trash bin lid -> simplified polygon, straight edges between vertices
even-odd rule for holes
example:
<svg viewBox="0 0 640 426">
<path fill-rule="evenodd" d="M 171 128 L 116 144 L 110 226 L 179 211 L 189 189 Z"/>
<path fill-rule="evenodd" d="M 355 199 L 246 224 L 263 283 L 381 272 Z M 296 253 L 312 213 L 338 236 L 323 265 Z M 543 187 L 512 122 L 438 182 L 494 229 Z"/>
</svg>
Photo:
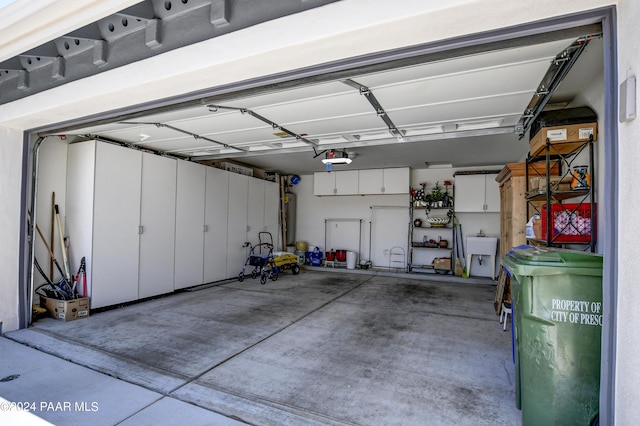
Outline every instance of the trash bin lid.
<svg viewBox="0 0 640 426">
<path fill-rule="evenodd" d="M 575 250 L 546 247 L 532 247 L 522 248 L 518 247 L 513 249 L 504 259 L 504 265 L 513 274 L 524 276 L 567 274 L 574 275 L 581 275 L 602 276 L 603 258 L 602 254 L 591 253 Z"/>
</svg>

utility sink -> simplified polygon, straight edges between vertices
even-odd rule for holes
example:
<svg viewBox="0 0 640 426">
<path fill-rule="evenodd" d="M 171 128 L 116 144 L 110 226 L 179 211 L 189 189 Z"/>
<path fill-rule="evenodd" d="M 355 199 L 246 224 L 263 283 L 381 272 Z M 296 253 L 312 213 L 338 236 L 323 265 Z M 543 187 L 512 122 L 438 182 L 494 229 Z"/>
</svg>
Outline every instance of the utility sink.
<svg viewBox="0 0 640 426">
<path fill-rule="evenodd" d="M 472 265 L 473 256 L 489 256 L 491 268 L 491 278 L 495 280 L 495 258 L 497 251 L 498 237 L 489 237 L 467 236 L 466 241 L 467 250 L 466 251 L 466 262 L 468 273 L 471 274 L 470 270 Z"/>
<path fill-rule="evenodd" d="M 467 246 L 467 251 L 472 254 L 477 255 L 496 255 L 498 237 L 485 237 L 467 236 L 466 240 Z"/>
</svg>

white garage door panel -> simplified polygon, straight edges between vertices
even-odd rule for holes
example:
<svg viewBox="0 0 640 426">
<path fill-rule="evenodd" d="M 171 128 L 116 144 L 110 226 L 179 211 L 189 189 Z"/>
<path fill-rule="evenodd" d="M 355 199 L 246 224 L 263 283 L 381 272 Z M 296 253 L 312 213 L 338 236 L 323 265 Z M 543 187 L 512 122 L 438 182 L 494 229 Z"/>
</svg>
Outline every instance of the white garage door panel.
<svg viewBox="0 0 640 426">
<path fill-rule="evenodd" d="M 405 108 L 409 105 L 416 105 L 449 102 L 460 99 L 471 99 L 492 96 L 496 93 L 511 93 L 526 92 L 530 95 L 535 92 L 539 83 L 540 75 L 544 75 L 549 63 L 546 61 L 535 66 L 530 63 L 512 65 L 505 68 L 492 68 L 479 71 L 461 74 L 443 76 L 439 78 L 425 79 L 375 89 L 375 96 L 383 104 L 387 110 L 397 108 Z"/>
</svg>

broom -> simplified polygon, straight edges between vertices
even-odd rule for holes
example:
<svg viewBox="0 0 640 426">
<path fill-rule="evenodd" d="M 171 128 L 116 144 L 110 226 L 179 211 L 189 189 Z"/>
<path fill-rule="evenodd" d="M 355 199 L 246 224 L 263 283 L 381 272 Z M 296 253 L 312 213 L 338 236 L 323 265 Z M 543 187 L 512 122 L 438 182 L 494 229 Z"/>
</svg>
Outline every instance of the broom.
<svg viewBox="0 0 640 426">
<path fill-rule="evenodd" d="M 459 246 L 460 242 L 458 238 L 456 236 L 455 240 L 456 244 L 456 255 L 455 268 L 454 272 L 455 276 L 462 277 L 463 273 L 462 261 L 460 257 L 460 251 Z M 457 221 L 458 220 L 454 221 L 454 231 L 457 235 Z"/>
</svg>

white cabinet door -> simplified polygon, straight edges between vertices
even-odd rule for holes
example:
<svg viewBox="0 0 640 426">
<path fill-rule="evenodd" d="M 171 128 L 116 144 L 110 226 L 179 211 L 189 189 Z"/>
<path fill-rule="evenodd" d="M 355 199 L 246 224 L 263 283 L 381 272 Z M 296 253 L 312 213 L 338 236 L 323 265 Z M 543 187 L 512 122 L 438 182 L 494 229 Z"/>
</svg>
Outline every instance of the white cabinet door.
<svg viewBox="0 0 640 426">
<path fill-rule="evenodd" d="M 358 170 L 354 170 L 352 171 L 340 171 L 334 172 L 335 174 L 336 195 L 358 195 Z"/>
<path fill-rule="evenodd" d="M 104 143 L 96 143 L 96 150 L 93 228 L 93 246 L 91 300 L 91 307 L 96 308 L 136 300 L 138 296 L 138 272 L 140 201 L 142 152 Z M 90 198 L 84 201 L 90 203 Z"/>
<path fill-rule="evenodd" d="M 485 212 L 500 212 L 500 191 L 498 182 L 494 179 L 497 177 L 497 174 L 486 174 L 485 177 Z"/>
<path fill-rule="evenodd" d="M 259 233 L 264 231 L 265 196 L 265 181 L 261 179 L 251 178 L 248 181 L 248 192 L 247 237 L 246 241 L 250 241 L 252 245 L 258 244 L 259 240 Z"/>
<path fill-rule="evenodd" d="M 280 199 L 280 189 L 278 183 L 274 182 L 265 181 L 264 219 L 264 231 L 269 232 L 272 236 L 274 245 L 274 249 L 278 249 L 281 245 L 279 243 L 281 240 L 279 225 Z"/>
<path fill-rule="evenodd" d="M 176 197 L 176 180 L 177 160 L 143 152 L 142 161 L 142 173 L 140 227 L 139 282 L 138 298 L 145 298 L 174 291 L 175 231 Z"/>
<path fill-rule="evenodd" d="M 227 278 L 233 277 L 239 274 L 247 258 L 249 251 L 244 245 L 247 241 L 248 205 L 248 197 L 249 177 L 247 176 L 234 173 L 229 173 L 228 215 L 227 264 Z"/>
<path fill-rule="evenodd" d="M 229 173 L 223 170 L 207 167 L 206 172 L 206 194 L 205 217 L 204 252 L 204 283 L 221 280 L 227 278 L 227 223 L 228 207 Z"/>
<path fill-rule="evenodd" d="M 351 170 L 349 171 L 319 172 L 314 173 L 314 195 L 318 196 L 329 195 L 357 195 L 359 188 L 358 170 Z"/>
<path fill-rule="evenodd" d="M 483 208 L 485 197 L 484 193 L 485 189 L 484 175 L 457 175 L 455 178 L 455 212 L 483 212 L 485 208 Z"/>
<path fill-rule="evenodd" d="M 391 168 L 383 169 L 383 194 L 408 194 L 410 186 L 410 170 L 407 166 L 402 168 Z"/>
<path fill-rule="evenodd" d="M 383 194 L 385 189 L 384 178 L 384 169 L 364 169 L 357 172 L 359 173 L 358 180 L 358 192 L 360 195 Z"/>
<path fill-rule="evenodd" d="M 206 166 L 186 161 L 178 161 L 177 175 L 175 258 L 175 276 L 174 289 L 180 289 L 204 283 L 203 273 L 204 241 L 205 179 Z"/>
<path fill-rule="evenodd" d="M 368 169 L 358 170 L 358 194 L 363 195 L 404 194 L 409 194 L 410 178 L 410 170 L 407 166 L 402 168 Z"/>
<path fill-rule="evenodd" d="M 314 195 L 318 196 L 329 195 L 335 195 L 336 189 L 335 172 L 330 173 L 326 172 L 315 172 L 314 175 Z"/>
<path fill-rule="evenodd" d="M 500 207 L 499 186 L 495 180 L 496 174 L 475 174 L 471 175 L 457 175 L 455 178 L 455 208 L 456 212 L 500 212 Z"/>
</svg>

